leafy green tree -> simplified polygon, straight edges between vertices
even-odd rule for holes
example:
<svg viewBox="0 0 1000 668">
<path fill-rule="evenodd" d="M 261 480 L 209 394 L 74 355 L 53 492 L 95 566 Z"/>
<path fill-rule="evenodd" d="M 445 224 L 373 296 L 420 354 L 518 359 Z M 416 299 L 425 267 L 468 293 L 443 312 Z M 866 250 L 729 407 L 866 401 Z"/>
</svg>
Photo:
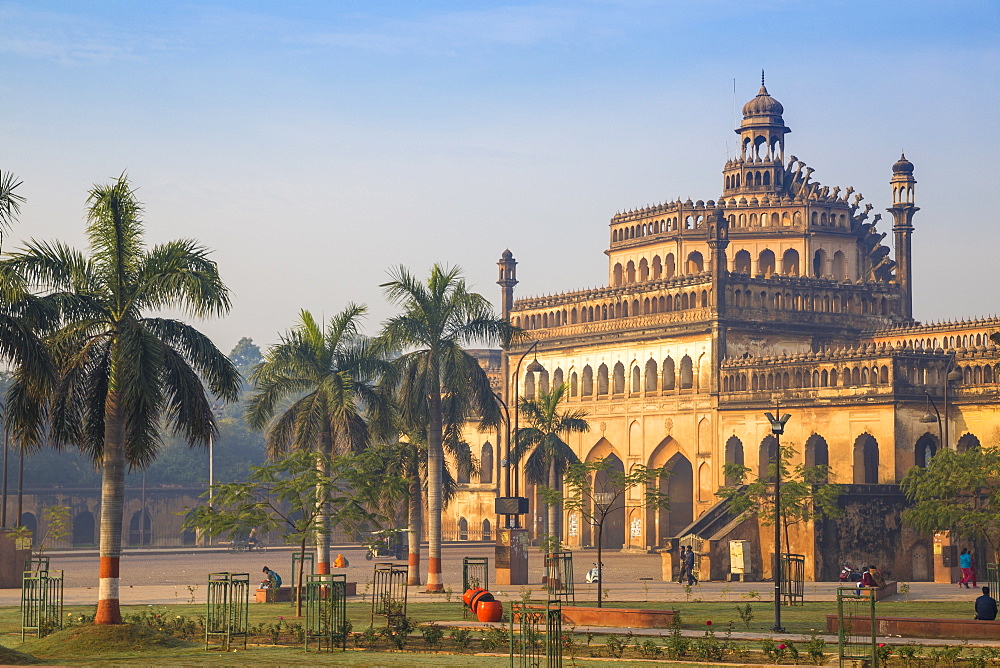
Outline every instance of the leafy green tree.
<svg viewBox="0 0 1000 668">
<path fill-rule="evenodd" d="M 260 348 L 248 337 L 242 337 L 238 342 L 230 353 L 229 356 L 236 368 L 244 378 L 248 377 L 254 367 L 261 363 L 263 359 Z"/>
<path fill-rule="evenodd" d="M 468 290 L 458 268 L 447 268 L 434 264 L 426 285 L 401 266 L 390 272 L 391 280 L 382 285 L 390 302 L 399 306 L 403 312 L 386 321 L 379 341 L 388 351 L 403 352 L 394 362 L 399 370 L 398 406 L 404 425 L 426 425 L 427 437 L 428 574 L 426 586 L 429 592 L 444 591 L 441 576 L 441 529 L 444 458 L 443 446 L 445 422 L 443 395 L 452 395 L 457 410 L 468 416 L 479 415 L 481 428 L 494 427 L 500 423 L 501 413 L 485 372 L 474 358 L 463 349 L 473 343 L 490 345 L 505 344 L 517 335 L 517 330 L 504 320 L 496 317 L 488 300 Z"/>
<path fill-rule="evenodd" d="M 792 444 L 782 444 L 780 448 L 780 469 L 781 473 L 780 508 L 781 530 L 785 539 L 785 551 L 790 553 L 789 526 L 818 519 L 837 517 L 842 513 L 837 504 L 842 486 L 828 482 L 830 474 L 828 465 L 805 466 L 791 463 L 798 453 Z M 752 479 L 750 467 L 729 463 L 724 465 L 724 476 L 734 482 L 732 486 L 722 488 L 716 495 L 729 500 L 733 511 L 740 514 L 745 513 L 758 518 L 766 526 L 774 526 L 774 483 L 776 470 L 773 458 L 764 474 Z"/>
<path fill-rule="evenodd" d="M 542 497 L 547 504 L 561 504 L 567 512 L 577 513 L 582 521 L 595 527 L 596 533 L 598 576 L 597 587 L 598 593 L 597 606 L 602 607 L 603 566 L 602 561 L 603 530 L 607 519 L 611 514 L 628 508 L 669 508 L 669 497 L 660 491 L 657 482 L 663 475 L 668 475 L 663 468 L 650 468 L 640 464 L 632 466 L 628 472 L 620 470 L 612 458 L 603 458 L 590 462 L 575 461 L 569 464 L 564 475 L 564 491 L 546 487 L 541 489 Z M 632 490 L 640 490 L 641 494 L 638 499 L 633 498 Z"/>
<path fill-rule="evenodd" d="M 400 477 L 387 471 L 381 458 L 372 454 L 331 456 L 308 451 L 295 451 L 261 467 L 254 467 L 248 481 L 213 485 L 212 503 L 185 510 L 184 529 L 198 529 L 212 536 L 243 534 L 255 529 L 259 532 L 280 531 L 287 543 L 296 545 L 303 556 L 310 540 L 320 531 L 328 533 L 336 528 L 357 533 L 362 529 L 381 524 L 386 518 L 371 509 L 388 493 L 400 494 L 405 483 Z M 299 588 L 303 581 L 303 557 L 296 582 Z M 297 615 L 301 616 L 302 595 L 296 595 Z"/>
<path fill-rule="evenodd" d="M 942 449 L 935 454 L 927 467 L 912 467 L 901 482 L 901 488 L 913 505 L 903 512 L 903 520 L 914 529 L 928 533 L 948 530 L 960 537 L 970 539 L 982 539 L 990 548 L 995 563 L 1000 557 L 1000 466 L 1000 447 L 976 447 L 960 453 L 950 449 Z"/>
<path fill-rule="evenodd" d="M 60 377 L 51 394 L 51 435 L 57 444 L 76 444 L 102 466 L 102 483 L 100 541 L 100 588 L 95 624 L 121 624 L 118 592 L 126 468 L 143 469 L 154 460 L 161 442 L 161 418 L 168 429 L 184 435 L 190 445 L 205 444 L 216 429 L 208 390 L 228 401 L 236 398 L 240 378 L 230 360 L 202 333 L 178 319 L 145 316 L 145 312 L 174 309 L 199 317 L 225 314 L 229 308 L 229 294 L 207 249 L 190 240 L 173 241 L 147 249 L 143 240 L 142 208 L 125 174 L 111 184 L 94 186 L 88 197 L 87 226 L 90 257 L 61 243 L 32 242 L 3 262 L 4 267 L 58 307 L 65 324 L 50 338 Z"/>
<path fill-rule="evenodd" d="M 560 410 L 560 405 L 568 395 L 568 384 L 562 384 L 546 392 L 540 392 L 536 399 L 523 399 L 520 406 L 521 414 L 528 426 L 519 429 L 515 436 L 515 445 L 511 452 L 511 462 L 516 467 L 522 458 L 527 457 L 523 470 L 528 481 L 540 485 L 546 485 L 551 489 L 559 489 L 560 473 L 570 464 L 577 463 L 579 459 L 572 449 L 562 438 L 564 434 L 588 432 L 590 428 L 586 418 L 587 413 L 583 409 Z M 546 529 L 550 551 L 558 551 L 561 536 L 561 508 L 557 503 L 548 504 Z"/>
<path fill-rule="evenodd" d="M 352 303 L 322 326 L 308 310 L 301 311 L 298 325 L 284 334 L 279 343 L 269 348 L 262 362 L 253 368 L 250 378 L 255 390 L 247 405 L 247 421 L 255 428 L 266 428 L 265 443 L 272 458 L 294 450 L 308 450 L 320 455 L 316 464 L 323 464 L 330 455 L 361 451 L 370 442 L 370 426 L 385 430 L 383 425 L 389 418 L 389 403 L 379 389 L 378 381 L 391 372 L 391 367 L 359 331 L 359 322 L 366 308 Z M 317 572 L 330 573 L 329 533 L 320 514 L 317 520 Z M 279 411 L 279 403 L 291 402 L 285 409 Z"/>
</svg>

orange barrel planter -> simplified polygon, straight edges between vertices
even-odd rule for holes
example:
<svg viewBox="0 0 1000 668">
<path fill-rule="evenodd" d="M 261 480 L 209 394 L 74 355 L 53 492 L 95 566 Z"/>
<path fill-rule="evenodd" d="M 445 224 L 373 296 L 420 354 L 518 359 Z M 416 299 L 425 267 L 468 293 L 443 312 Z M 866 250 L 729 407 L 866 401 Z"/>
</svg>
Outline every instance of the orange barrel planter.
<svg viewBox="0 0 1000 668">
<path fill-rule="evenodd" d="M 477 608 L 480 604 L 488 602 L 494 602 L 495 600 L 492 594 L 488 591 L 484 590 L 479 590 L 472 598 L 470 604 L 470 608 L 473 613 L 477 613 Z"/>
<path fill-rule="evenodd" d="M 488 601 L 480 601 L 476 612 L 479 622 L 501 622 L 503 613 L 502 603 L 494 600 Z"/>
<path fill-rule="evenodd" d="M 471 588 L 466 591 L 462 597 L 463 601 L 466 606 L 471 606 L 471 601 L 477 592 L 484 591 L 480 586 L 475 588 Z"/>
</svg>

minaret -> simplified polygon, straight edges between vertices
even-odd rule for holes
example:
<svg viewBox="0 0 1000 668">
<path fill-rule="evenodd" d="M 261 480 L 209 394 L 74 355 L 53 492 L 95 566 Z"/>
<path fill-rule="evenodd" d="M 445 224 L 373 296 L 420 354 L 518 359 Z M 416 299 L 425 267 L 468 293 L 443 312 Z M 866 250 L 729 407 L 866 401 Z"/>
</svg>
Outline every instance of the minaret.
<svg viewBox="0 0 1000 668">
<path fill-rule="evenodd" d="M 912 319 L 912 266 L 911 253 L 912 217 L 919 209 L 914 203 L 915 180 L 913 176 L 914 165 L 905 158 L 905 153 L 901 157 L 892 167 L 893 174 L 890 183 L 893 195 L 893 206 L 887 209 L 893 215 L 894 221 L 893 228 L 897 268 L 896 272 L 897 280 L 901 293 L 904 318 Z"/>
<path fill-rule="evenodd" d="M 506 319 L 508 318 L 513 305 L 513 292 L 514 288 L 518 282 L 516 279 L 516 269 L 517 261 L 514 259 L 510 250 L 506 248 L 497 264 L 499 269 L 499 278 L 497 283 L 502 289 L 501 316 Z"/>
<path fill-rule="evenodd" d="M 714 312 L 712 316 L 711 347 L 711 377 L 709 391 L 715 395 L 720 391 L 720 364 L 726 353 L 726 326 L 721 322 L 725 318 L 726 302 L 726 279 L 728 275 L 726 250 L 729 244 L 728 233 L 728 223 L 722 208 L 717 208 L 709 220 L 709 234 L 707 243 L 711 252 L 710 261 L 710 268 L 712 280 L 712 305 Z"/>
</svg>

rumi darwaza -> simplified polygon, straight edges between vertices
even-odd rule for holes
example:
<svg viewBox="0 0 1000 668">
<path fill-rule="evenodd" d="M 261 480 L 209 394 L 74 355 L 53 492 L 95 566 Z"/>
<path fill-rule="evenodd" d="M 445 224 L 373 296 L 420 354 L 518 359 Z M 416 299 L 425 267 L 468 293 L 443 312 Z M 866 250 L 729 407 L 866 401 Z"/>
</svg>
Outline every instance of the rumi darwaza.
<svg viewBox="0 0 1000 668">
<path fill-rule="evenodd" d="M 814 169 L 785 149 L 789 133 L 782 107 L 762 83 L 758 94 L 743 106 L 738 154 L 724 164 L 718 199 L 673 201 L 617 214 L 609 222 L 608 287 L 544 296 L 514 298 L 517 261 L 508 249 L 499 260 L 502 313 L 528 334 L 524 342 L 509 350 L 482 357 L 509 403 L 564 383 L 568 385 L 566 408 L 586 410 L 591 432 L 564 437 L 582 461 L 607 457 L 624 470 L 637 464 L 668 469 L 660 489 L 669 495 L 669 509 L 646 509 L 636 500 L 608 519 L 603 548 L 656 553 L 694 545 L 702 572 L 721 580 L 729 575 L 729 540 L 749 540 L 751 571 L 770 578 L 773 531 L 754 518 L 735 514 L 716 492 L 735 481 L 725 479 L 724 463 L 747 465 L 755 478 L 772 459 L 776 442 L 765 414 L 776 405 L 791 415 L 780 444 L 795 448 L 792 464 L 828 464 L 830 482 L 841 484 L 840 516 L 791 526 L 791 552 L 804 555 L 806 580 L 834 580 L 842 563 L 876 563 L 896 580 L 919 581 L 947 577 L 941 555 L 948 534 L 924 535 L 908 529 L 900 519 L 906 503 L 898 484 L 912 466 L 925 466 L 939 448 L 963 449 L 996 442 L 1000 424 L 996 408 L 998 350 L 988 336 L 1000 329 L 997 318 L 923 324 L 913 319 L 911 243 L 916 212 L 914 165 L 903 156 L 891 166 L 889 219 L 884 221 L 853 187 L 826 186 L 813 179 Z M 495 531 L 494 496 L 501 495 L 503 434 L 465 431 L 481 466 L 479 477 L 465 478 L 446 513 L 462 537 Z M 558 530 L 570 550 L 592 547 L 597 533 L 578 517 L 567 515 Z M 544 534 L 545 508 L 532 485 L 521 479 L 521 493 L 531 501 L 525 524 L 532 539 Z M 890 223 L 894 253 L 886 243 Z"/>
</svg>

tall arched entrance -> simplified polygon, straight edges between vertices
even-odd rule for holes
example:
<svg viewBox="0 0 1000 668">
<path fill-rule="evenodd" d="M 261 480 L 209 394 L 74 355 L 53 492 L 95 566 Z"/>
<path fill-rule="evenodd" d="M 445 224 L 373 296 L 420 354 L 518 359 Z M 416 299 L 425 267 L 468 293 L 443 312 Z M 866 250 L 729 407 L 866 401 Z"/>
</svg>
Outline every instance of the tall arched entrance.
<svg viewBox="0 0 1000 668">
<path fill-rule="evenodd" d="M 740 439 L 734 435 L 727 440 L 725 447 L 725 463 L 738 466 L 744 466 L 744 448 Z M 727 475 L 725 479 L 725 485 L 736 485 L 736 477 Z"/>
<path fill-rule="evenodd" d="M 604 549 L 623 549 L 625 542 L 625 510 L 623 504 L 618 502 L 604 520 L 601 542 Z M 603 470 L 596 473 L 593 488 L 595 495 L 605 493 L 615 493 L 614 489 L 607 483 L 607 471 Z M 610 453 L 605 456 L 605 461 L 609 464 L 608 469 L 624 474 L 624 466 L 621 460 L 617 455 Z M 594 537 L 596 542 L 596 527 Z"/>
<path fill-rule="evenodd" d="M 665 475 L 661 476 L 659 484 L 659 491 L 669 497 L 669 509 L 660 509 L 659 514 L 659 524 L 658 528 L 661 539 L 661 545 L 665 544 L 667 538 L 673 537 L 678 534 L 693 521 L 693 511 L 694 503 L 693 492 L 694 484 L 693 469 L 690 461 L 678 451 L 667 462 L 665 466 Z"/>
<path fill-rule="evenodd" d="M 875 438 L 870 434 L 864 433 L 857 438 L 854 445 L 854 471 L 853 482 L 857 484 L 878 484 L 879 455 L 878 444 Z"/>
</svg>

